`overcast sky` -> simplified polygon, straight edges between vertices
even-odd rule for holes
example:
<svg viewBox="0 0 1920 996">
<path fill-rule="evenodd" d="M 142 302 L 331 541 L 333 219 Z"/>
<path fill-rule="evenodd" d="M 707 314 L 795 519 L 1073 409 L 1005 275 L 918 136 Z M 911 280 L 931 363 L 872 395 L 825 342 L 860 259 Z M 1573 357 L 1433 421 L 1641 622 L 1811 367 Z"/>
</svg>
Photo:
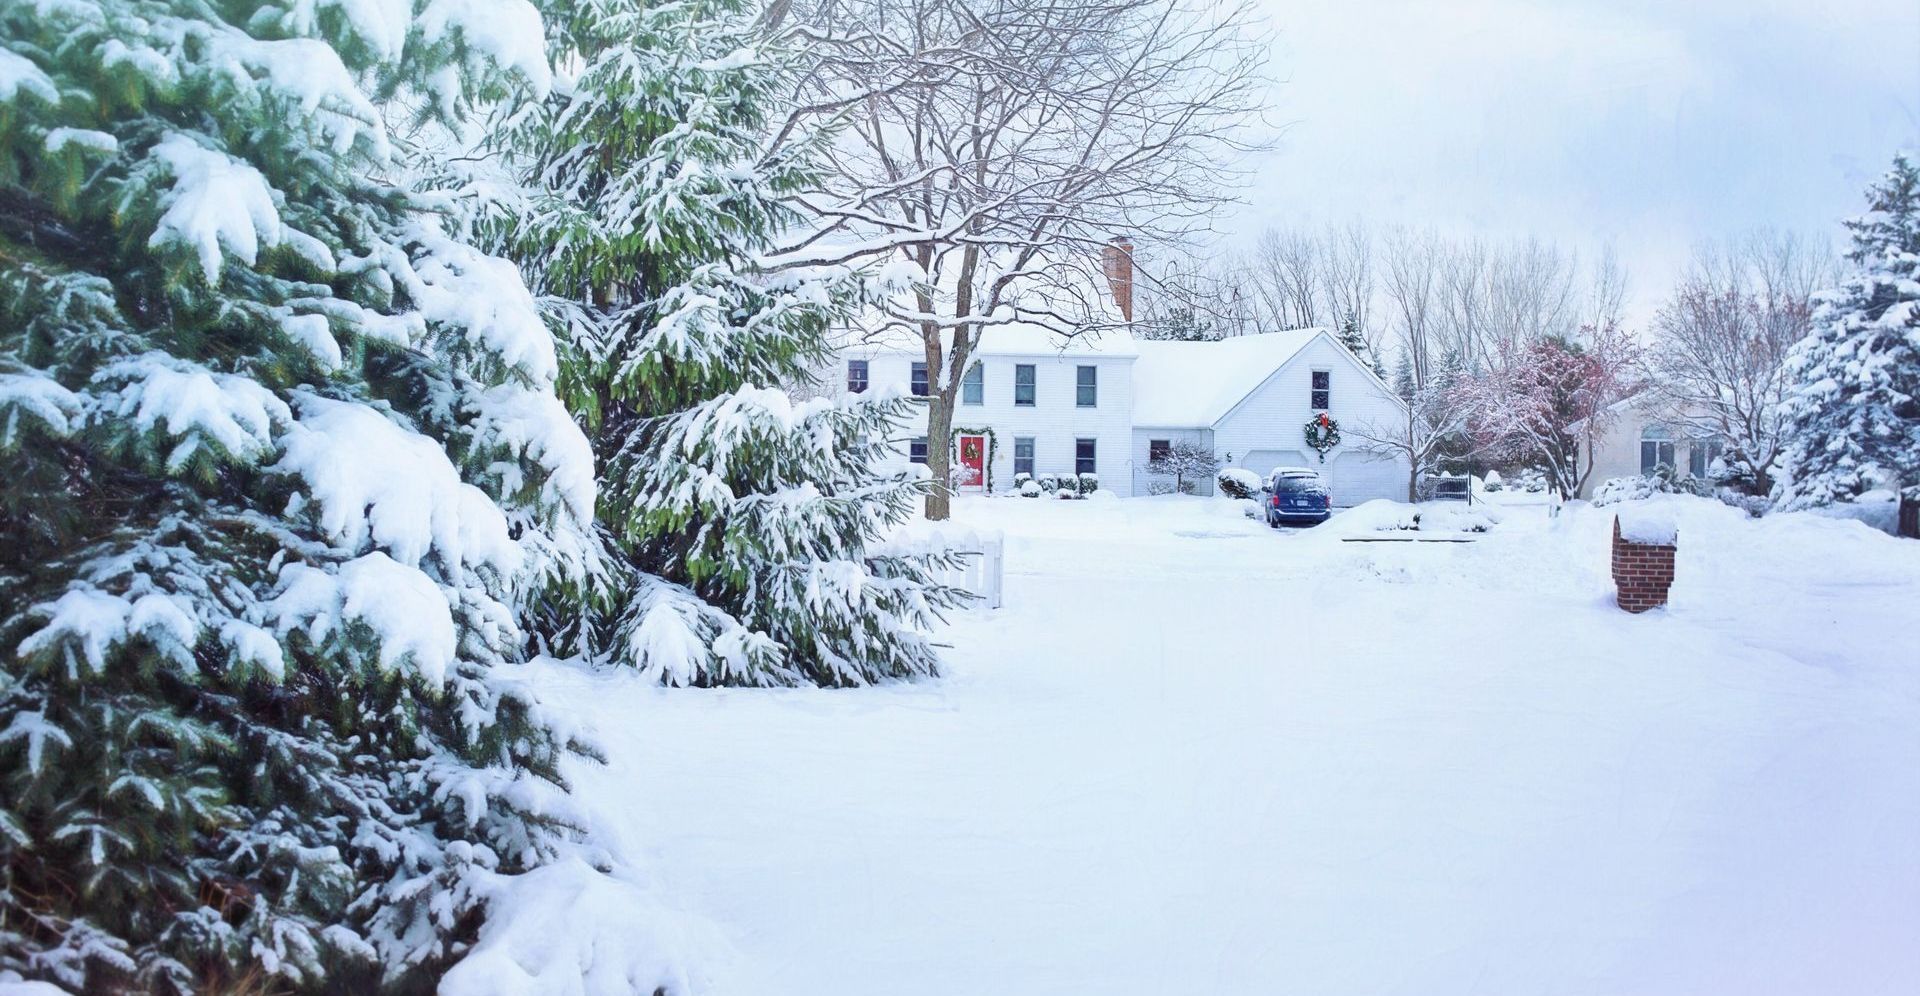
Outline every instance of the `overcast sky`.
<svg viewBox="0 0 1920 996">
<path fill-rule="evenodd" d="M 1247 209 L 1226 224 L 1228 244 L 1245 244 L 1264 226 L 1361 219 L 1501 238 L 1537 233 L 1589 255 L 1610 240 L 1629 269 L 1636 318 L 1663 295 L 1696 241 L 1766 224 L 1838 236 L 1837 220 L 1859 209 L 1861 186 L 1884 169 L 1896 150 L 1920 149 L 1920 0 L 1667 0 L 1262 0 L 1275 34 L 1273 72 L 1282 79 L 1272 117 L 1284 130 L 1276 150 L 1257 159 Z"/>
</svg>

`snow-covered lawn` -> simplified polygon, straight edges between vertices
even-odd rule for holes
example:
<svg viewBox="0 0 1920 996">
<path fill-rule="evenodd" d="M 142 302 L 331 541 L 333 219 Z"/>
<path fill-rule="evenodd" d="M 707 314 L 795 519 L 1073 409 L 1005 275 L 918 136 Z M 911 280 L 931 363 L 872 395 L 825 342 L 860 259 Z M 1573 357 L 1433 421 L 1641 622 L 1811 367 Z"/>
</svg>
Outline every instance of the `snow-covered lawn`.
<svg viewBox="0 0 1920 996">
<path fill-rule="evenodd" d="M 696 953 L 730 992 L 762 996 L 1375 993 L 1911 993 L 1920 991 L 1920 549 L 1850 522 L 1795 515 L 1754 522 L 1706 500 L 1674 500 L 1682 534 L 1673 606 L 1636 618 L 1613 607 L 1607 569 L 1608 511 L 1575 507 L 1555 523 L 1539 508 L 1509 507 L 1500 526 L 1473 544 L 1340 543 L 1340 525 L 1276 534 L 1221 500 L 1169 498 L 1117 501 L 963 500 L 959 522 L 1007 531 L 1006 608 L 954 620 L 949 679 L 929 685 L 853 691 L 660 691 L 616 675 L 542 669 L 548 697 L 590 715 L 611 752 L 609 766 L 575 771 L 582 794 L 667 901 L 715 924 L 732 949 Z"/>
</svg>

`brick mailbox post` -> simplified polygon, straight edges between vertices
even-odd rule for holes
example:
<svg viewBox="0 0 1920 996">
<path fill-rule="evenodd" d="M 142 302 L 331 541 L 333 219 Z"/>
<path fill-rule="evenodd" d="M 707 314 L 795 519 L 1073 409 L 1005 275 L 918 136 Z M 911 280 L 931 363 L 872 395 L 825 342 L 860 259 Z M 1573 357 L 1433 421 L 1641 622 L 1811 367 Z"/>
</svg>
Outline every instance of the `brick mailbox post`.
<svg viewBox="0 0 1920 996">
<path fill-rule="evenodd" d="M 1676 533 L 1671 524 L 1658 521 L 1630 522 L 1624 536 L 1620 517 L 1616 516 L 1613 527 L 1611 565 L 1617 592 L 1617 604 L 1627 612 L 1640 613 L 1666 604 L 1675 573 Z"/>
</svg>

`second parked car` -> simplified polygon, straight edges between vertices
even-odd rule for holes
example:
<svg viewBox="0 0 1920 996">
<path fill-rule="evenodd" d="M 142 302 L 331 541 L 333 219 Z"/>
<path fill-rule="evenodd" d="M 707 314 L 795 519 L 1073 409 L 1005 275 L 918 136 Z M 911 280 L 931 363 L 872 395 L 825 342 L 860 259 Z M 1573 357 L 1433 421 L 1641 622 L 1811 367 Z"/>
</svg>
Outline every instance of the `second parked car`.
<svg viewBox="0 0 1920 996">
<path fill-rule="evenodd" d="M 1315 524 L 1326 521 L 1331 515 L 1331 494 L 1325 482 L 1312 468 L 1280 467 L 1271 472 L 1266 481 L 1266 513 L 1268 524 L 1275 528 L 1290 524 Z"/>
</svg>

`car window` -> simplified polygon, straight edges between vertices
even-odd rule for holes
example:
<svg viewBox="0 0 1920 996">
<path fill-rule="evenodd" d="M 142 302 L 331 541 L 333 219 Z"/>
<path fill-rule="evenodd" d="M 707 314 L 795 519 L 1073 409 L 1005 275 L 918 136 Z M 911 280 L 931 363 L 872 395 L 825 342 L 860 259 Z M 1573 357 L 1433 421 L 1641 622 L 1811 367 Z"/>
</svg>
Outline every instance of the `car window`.
<svg viewBox="0 0 1920 996">
<path fill-rule="evenodd" d="M 1301 493 L 1325 491 L 1324 486 L 1318 477 L 1298 475 L 1288 475 L 1275 478 L 1274 490 L 1281 493 Z"/>
</svg>

